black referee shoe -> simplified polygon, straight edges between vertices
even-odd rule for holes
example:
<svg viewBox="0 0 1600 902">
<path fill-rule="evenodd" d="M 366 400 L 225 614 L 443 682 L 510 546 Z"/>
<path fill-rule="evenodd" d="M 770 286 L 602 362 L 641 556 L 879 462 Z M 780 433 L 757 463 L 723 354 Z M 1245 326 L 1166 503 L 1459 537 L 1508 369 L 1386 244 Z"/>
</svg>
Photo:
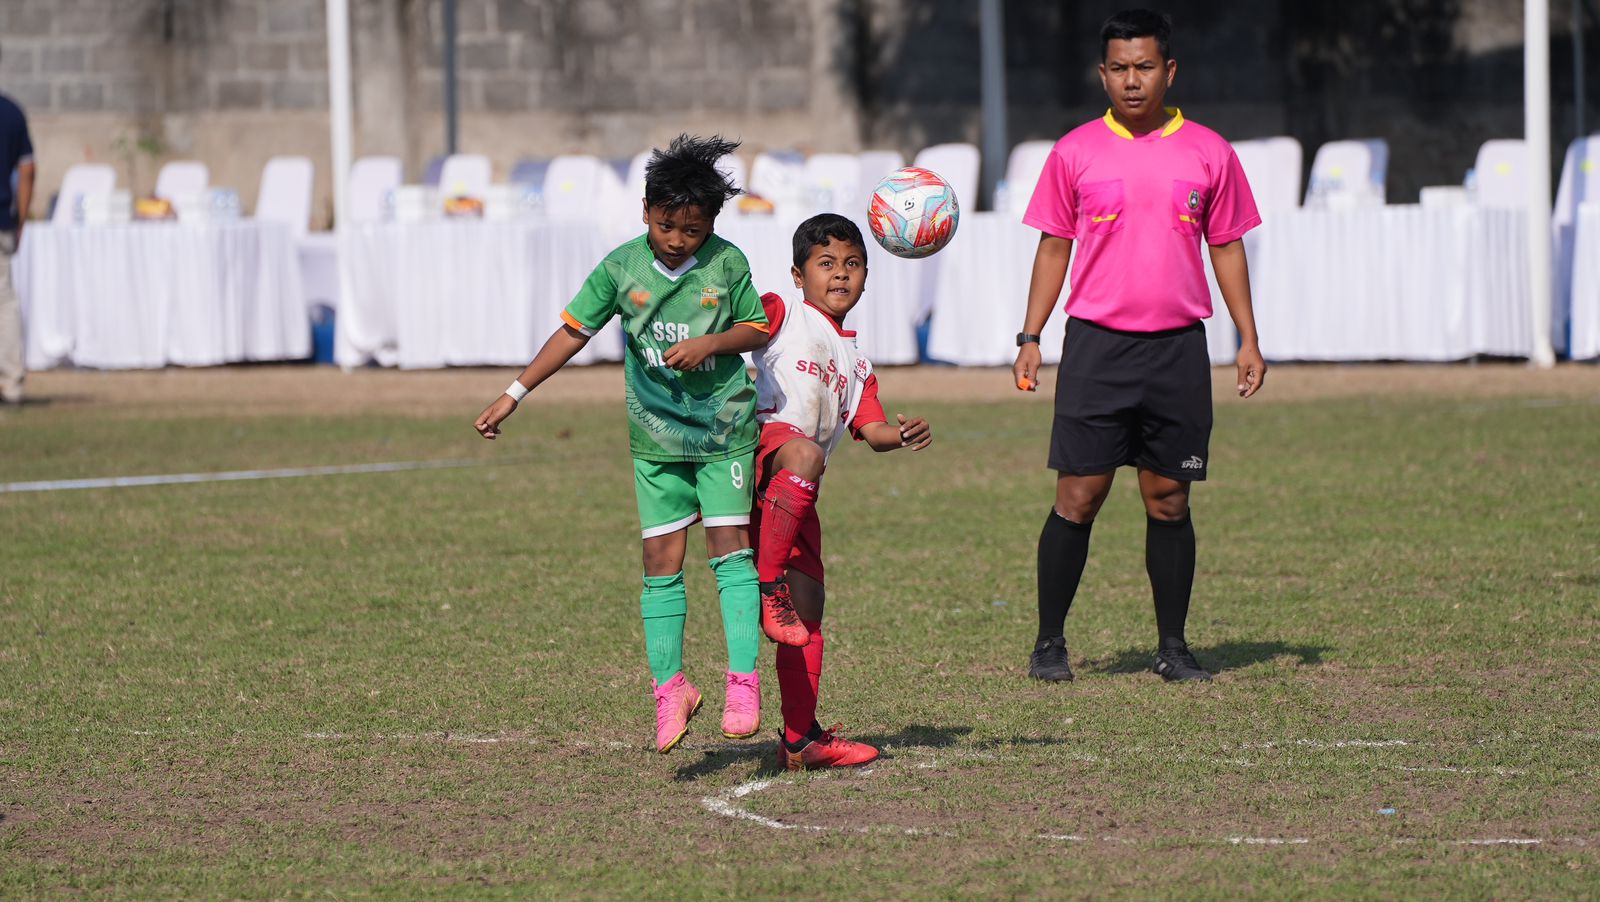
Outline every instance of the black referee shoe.
<svg viewBox="0 0 1600 902">
<path fill-rule="evenodd" d="M 1212 675 L 1201 667 L 1186 644 L 1172 648 L 1161 648 L 1156 653 L 1152 670 L 1166 681 L 1171 682 L 1196 681 L 1211 681 Z"/>
<path fill-rule="evenodd" d="M 1037 640 L 1035 648 L 1030 656 L 1029 677 L 1045 681 L 1073 681 L 1074 675 L 1069 664 L 1065 637 Z"/>
</svg>

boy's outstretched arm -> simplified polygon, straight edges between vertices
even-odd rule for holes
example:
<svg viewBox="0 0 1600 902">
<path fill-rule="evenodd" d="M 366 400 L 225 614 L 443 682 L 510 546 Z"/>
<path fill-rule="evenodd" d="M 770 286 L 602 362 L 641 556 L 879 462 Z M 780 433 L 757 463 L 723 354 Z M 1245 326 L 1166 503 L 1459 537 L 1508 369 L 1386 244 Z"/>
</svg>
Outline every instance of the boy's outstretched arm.
<svg viewBox="0 0 1600 902">
<path fill-rule="evenodd" d="M 530 392 L 563 366 L 587 344 L 589 337 L 567 325 L 562 325 L 548 340 L 515 381 Z M 482 412 L 473 426 L 485 439 L 494 440 L 499 433 L 499 424 L 516 409 L 519 402 L 507 393 L 503 393 Z"/>
<path fill-rule="evenodd" d="M 720 354 L 738 354 L 759 349 L 767 344 L 769 337 L 767 331 L 749 323 L 739 323 L 727 330 L 684 340 L 673 345 L 665 352 L 662 359 L 671 368 L 682 371 L 694 369 L 708 358 Z"/>
<path fill-rule="evenodd" d="M 925 418 L 908 419 L 903 413 L 896 416 L 897 423 L 880 422 L 863 425 L 860 429 L 861 436 L 874 451 L 883 452 L 907 448 L 914 451 L 919 451 L 927 447 L 932 441 L 931 429 Z"/>
<path fill-rule="evenodd" d="M 1249 398 L 1263 386 L 1267 366 L 1260 350 L 1254 315 L 1246 254 L 1242 238 L 1210 249 L 1210 255 L 1218 285 L 1240 338 L 1240 347 L 1236 357 L 1238 381 L 1237 389 L 1241 397 Z"/>
</svg>

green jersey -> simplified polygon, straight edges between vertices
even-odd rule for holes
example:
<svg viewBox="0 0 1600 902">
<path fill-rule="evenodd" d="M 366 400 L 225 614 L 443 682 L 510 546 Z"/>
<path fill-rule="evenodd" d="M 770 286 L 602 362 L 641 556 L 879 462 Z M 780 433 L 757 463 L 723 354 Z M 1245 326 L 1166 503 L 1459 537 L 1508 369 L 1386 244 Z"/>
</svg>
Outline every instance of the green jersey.
<svg viewBox="0 0 1600 902">
<path fill-rule="evenodd" d="M 663 354 L 678 341 L 725 331 L 744 322 L 766 329 L 766 316 L 753 286 L 747 259 L 738 248 L 712 233 L 694 256 L 674 272 L 657 261 L 644 234 L 616 248 L 596 267 L 562 315 L 567 325 L 591 336 L 619 314 L 626 334 L 624 360 L 631 451 L 634 458 L 652 461 L 718 461 L 748 452 L 757 442 L 756 393 L 741 355 L 715 355 L 692 371 L 676 371 L 663 362 Z"/>
</svg>

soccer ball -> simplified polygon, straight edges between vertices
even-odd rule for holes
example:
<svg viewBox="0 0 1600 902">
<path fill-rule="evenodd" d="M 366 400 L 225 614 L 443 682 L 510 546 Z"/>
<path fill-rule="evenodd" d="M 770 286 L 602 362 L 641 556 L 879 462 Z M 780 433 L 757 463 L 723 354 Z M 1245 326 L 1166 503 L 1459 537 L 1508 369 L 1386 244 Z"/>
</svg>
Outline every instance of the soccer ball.
<svg viewBox="0 0 1600 902">
<path fill-rule="evenodd" d="M 954 235 L 960 215 L 955 191 L 943 178 L 930 170 L 908 166 L 883 177 L 874 190 L 869 211 L 869 225 L 874 237 L 884 249 L 897 256 L 912 259 L 927 257 L 943 248 Z"/>
</svg>

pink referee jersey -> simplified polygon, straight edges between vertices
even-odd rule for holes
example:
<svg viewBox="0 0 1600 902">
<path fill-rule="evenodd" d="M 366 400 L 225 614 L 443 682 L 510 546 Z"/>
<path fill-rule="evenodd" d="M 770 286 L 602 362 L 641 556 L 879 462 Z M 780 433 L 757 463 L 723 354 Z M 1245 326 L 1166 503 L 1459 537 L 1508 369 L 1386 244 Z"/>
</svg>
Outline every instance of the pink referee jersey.
<svg viewBox="0 0 1600 902">
<path fill-rule="evenodd" d="M 1110 113 L 1068 133 L 1055 143 L 1022 221 L 1051 235 L 1077 242 L 1065 311 L 1071 316 L 1125 331 L 1149 332 L 1184 327 L 1211 316 L 1213 311 L 1200 250 L 1201 235 L 1212 246 L 1233 242 L 1261 223 L 1245 174 L 1229 143 L 1208 128 L 1184 120 L 1180 111 L 1170 110 L 1173 118 L 1163 129 L 1136 138 Z"/>
</svg>

